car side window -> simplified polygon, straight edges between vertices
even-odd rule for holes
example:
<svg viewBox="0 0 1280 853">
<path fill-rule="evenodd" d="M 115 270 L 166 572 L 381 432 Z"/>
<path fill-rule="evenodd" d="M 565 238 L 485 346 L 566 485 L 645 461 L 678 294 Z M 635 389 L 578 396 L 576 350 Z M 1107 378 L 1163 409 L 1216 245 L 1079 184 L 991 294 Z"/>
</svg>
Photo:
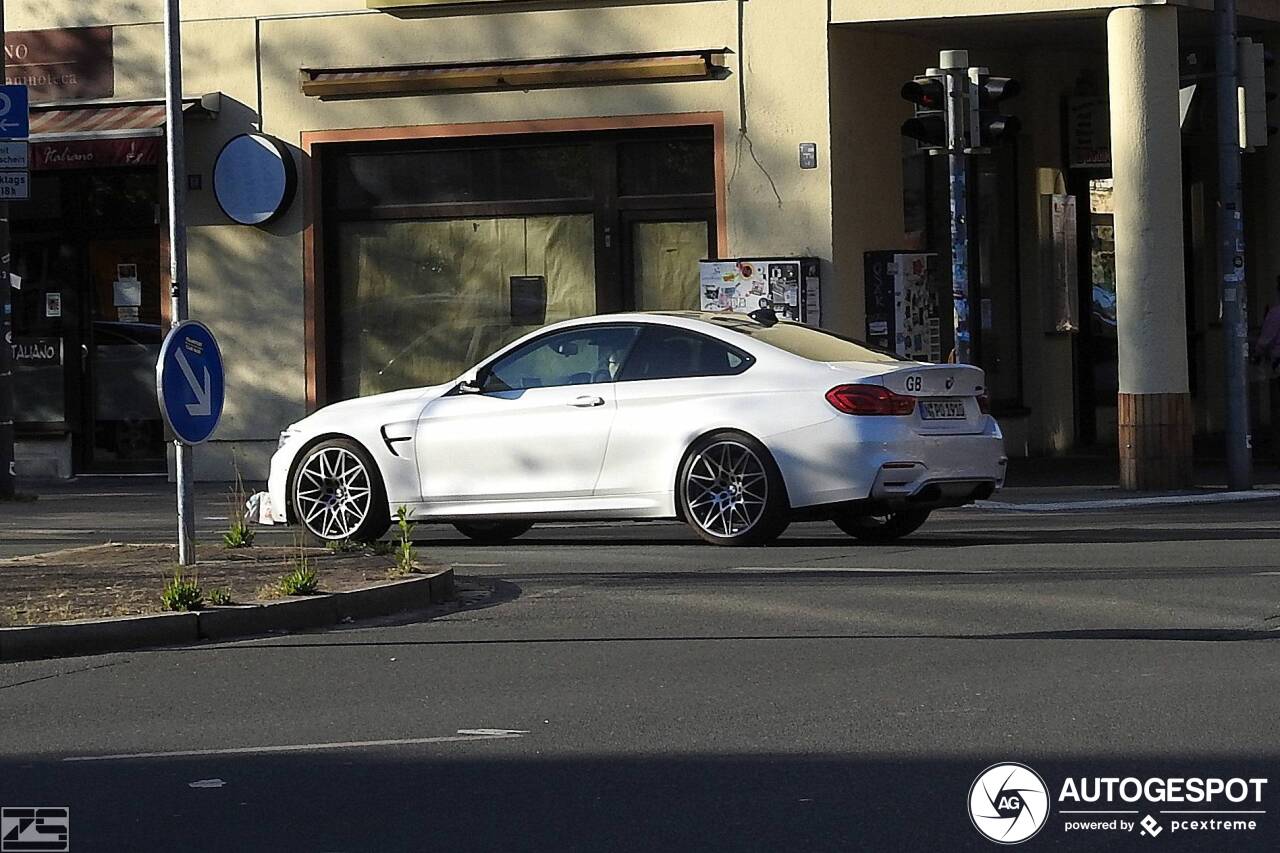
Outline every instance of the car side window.
<svg viewBox="0 0 1280 853">
<path fill-rule="evenodd" d="M 753 362 L 752 357 L 714 338 L 674 327 L 648 326 L 641 334 L 623 368 L 619 381 L 633 381 L 687 377 L 727 376 L 743 373 Z"/>
<path fill-rule="evenodd" d="M 639 332 L 635 326 L 588 326 L 571 329 L 534 340 L 490 364 L 484 388 L 485 392 L 607 383 L 615 380 Z"/>
</svg>

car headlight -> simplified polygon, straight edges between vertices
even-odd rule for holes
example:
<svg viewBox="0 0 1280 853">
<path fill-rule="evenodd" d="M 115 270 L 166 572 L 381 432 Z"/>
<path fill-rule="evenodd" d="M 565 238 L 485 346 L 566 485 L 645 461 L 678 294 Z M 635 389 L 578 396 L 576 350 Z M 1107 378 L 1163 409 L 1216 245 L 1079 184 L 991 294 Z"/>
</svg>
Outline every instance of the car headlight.
<svg viewBox="0 0 1280 853">
<path fill-rule="evenodd" d="M 280 432 L 278 442 L 278 450 L 283 448 L 288 442 L 298 435 L 299 431 L 293 426 L 292 426 Z"/>
</svg>

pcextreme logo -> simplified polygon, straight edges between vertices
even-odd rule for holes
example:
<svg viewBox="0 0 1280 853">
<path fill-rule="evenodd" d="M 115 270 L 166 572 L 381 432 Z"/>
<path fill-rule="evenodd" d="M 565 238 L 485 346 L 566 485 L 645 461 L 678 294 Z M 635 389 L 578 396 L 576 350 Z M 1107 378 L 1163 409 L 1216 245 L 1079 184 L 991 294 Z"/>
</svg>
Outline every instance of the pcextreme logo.
<svg viewBox="0 0 1280 853">
<path fill-rule="evenodd" d="M 1156 777 L 1066 776 L 1057 793 L 1057 830 L 1074 833 L 1133 834 L 1152 841 L 1168 830 L 1166 838 L 1188 833 L 1226 835 L 1220 842 L 1229 846 L 1230 838 L 1257 831 L 1267 812 L 1263 799 L 1269 779 L 1257 777 L 1183 776 Z M 968 810 L 974 826 L 988 840 L 1007 845 L 1028 841 L 1050 822 L 1051 798 L 1045 780 L 1028 766 L 1013 761 L 992 765 L 978 775 L 969 791 Z"/>
</svg>

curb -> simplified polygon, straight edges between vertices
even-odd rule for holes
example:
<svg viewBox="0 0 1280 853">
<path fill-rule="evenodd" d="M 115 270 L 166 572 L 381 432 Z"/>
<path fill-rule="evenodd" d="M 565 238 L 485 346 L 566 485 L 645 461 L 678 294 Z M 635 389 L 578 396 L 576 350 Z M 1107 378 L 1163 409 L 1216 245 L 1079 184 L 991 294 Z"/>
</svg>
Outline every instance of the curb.
<svg viewBox="0 0 1280 853">
<path fill-rule="evenodd" d="M 976 502 L 973 506 L 978 509 L 1012 512 L 1037 513 L 1143 508 L 1171 506 L 1208 505 L 1254 502 L 1278 499 L 1280 494 L 1279 490 L 1253 490 L 1249 491 L 1231 491 L 1195 494 L 1106 499 L 1026 503 L 1015 503 L 985 500 Z"/>
<path fill-rule="evenodd" d="M 433 573 L 385 582 L 365 588 L 265 603 L 214 608 L 200 611 L 86 620 L 0 629 L 0 662 L 86 655 L 170 645 L 191 644 L 203 640 L 215 641 L 276 632 L 318 628 L 350 621 L 389 616 L 449 601 L 455 592 L 452 568 Z"/>
</svg>

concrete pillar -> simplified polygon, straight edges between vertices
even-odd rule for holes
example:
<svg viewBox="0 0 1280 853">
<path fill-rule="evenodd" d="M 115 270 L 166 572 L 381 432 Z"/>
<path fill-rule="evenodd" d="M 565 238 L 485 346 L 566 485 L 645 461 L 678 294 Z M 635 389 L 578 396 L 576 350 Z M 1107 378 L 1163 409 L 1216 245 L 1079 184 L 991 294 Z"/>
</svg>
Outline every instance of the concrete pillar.
<svg viewBox="0 0 1280 853">
<path fill-rule="evenodd" d="M 1119 379 L 1118 419 L 1122 487 L 1130 489 L 1171 489 L 1188 485 L 1191 478 L 1191 408 L 1189 390 L 1185 300 L 1177 10 L 1172 6 L 1150 6 L 1113 9 L 1107 19 L 1112 162 L 1114 189 Z"/>
</svg>

